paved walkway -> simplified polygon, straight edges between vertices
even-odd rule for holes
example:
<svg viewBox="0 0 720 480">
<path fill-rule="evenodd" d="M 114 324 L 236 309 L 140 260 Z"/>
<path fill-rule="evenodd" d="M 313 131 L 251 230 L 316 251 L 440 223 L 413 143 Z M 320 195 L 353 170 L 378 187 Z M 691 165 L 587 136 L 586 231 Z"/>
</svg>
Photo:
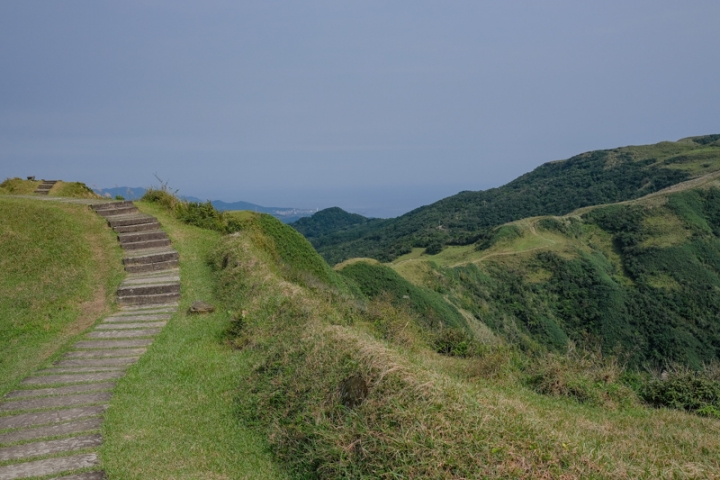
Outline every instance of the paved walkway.
<svg viewBox="0 0 720 480">
<path fill-rule="evenodd" d="M 118 290 L 119 311 L 103 319 L 54 364 L 36 372 L 22 381 L 18 388 L 0 400 L 0 480 L 47 477 L 69 480 L 96 480 L 105 478 L 96 450 L 102 442 L 100 431 L 103 413 L 109 404 L 115 383 L 142 355 L 177 309 L 180 292 L 178 253 L 170 247 L 170 241 L 155 218 L 141 213 L 129 202 L 102 202 L 59 198 L 55 201 L 89 204 L 98 214 L 105 217 L 118 234 L 118 238 L 126 253 L 123 262 L 128 275 Z"/>
</svg>

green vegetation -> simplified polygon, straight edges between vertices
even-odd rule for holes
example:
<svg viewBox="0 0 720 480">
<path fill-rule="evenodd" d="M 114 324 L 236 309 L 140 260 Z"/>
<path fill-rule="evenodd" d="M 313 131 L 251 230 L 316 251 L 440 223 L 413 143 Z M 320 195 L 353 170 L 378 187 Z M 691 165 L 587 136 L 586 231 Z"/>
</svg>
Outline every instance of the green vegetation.
<svg viewBox="0 0 720 480">
<path fill-rule="evenodd" d="M 657 407 L 666 407 L 696 412 L 701 415 L 720 419 L 720 364 L 715 362 L 707 366 L 701 371 L 695 371 L 677 365 L 642 386 L 641 395 L 649 403 Z"/>
<path fill-rule="evenodd" d="M 23 179 L 17 177 L 13 178 L 8 178 L 0 184 L 0 193 L 4 194 L 21 195 L 29 195 L 33 193 L 42 182 L 38 181 L 23 180 Z"/>
<path fill-rule="evenodd" d="M 436 330 L 440 330 L 446 327 L 463 330 L 467 328 L 465 320 L 455 307 L 449 304 L 437 293 L 427 289 L 413 285 L 389 267 L 365 262 L 355 262 L 340 270 L 342 275 L 352 279 L 359 287 L 363 294 L 369 298 L 374 299 L 388 294 L 394 303 L 406 306 L 413 311 L 425 327 Z"/>
<path fill-rule="evenodd" d="M 705 477 L 720 474 L 720 449 L 716 421 L 675 411 L 641 407 L 634 392 L 623 383 L 623 366 L 613 357 L 581 350 L 545 355 L 540 352 L 524 354 L 506 344 L 473 346 L 475 352 L 456 350 L 453 357 L 433 352 L 443 342 L 428 343 L 416 311 L 394 303 L 399 292 L 378 295 L 366 304 L 339 294 L 329 285 L 323 289 L 289 280 L 264 229 L 249 224 L 262 217 L 247 215 L 245 228 L 223 238 L 211 256 L 215 271 L 216 293 L 235 314 L 228 335 L 254 367 L 237 378 L 237 415 L 244 425 L 267 437 L 273 454 L 297 478 L 564 478 L 640 477 L 644 478 Z M 368 292 L 380 292 L 384 269 L 370 270 L 361 261 L 343 267 L 359 269 L 356 277 L 369 282 Z M 448 338 L 446 354 L 452 354 L 466 338 Z M 392 280 L 388 289 L 398 289 L 398 281 Z"/>
<path fill-rule="evenodd" d="M 376 224 L 382 221 L 378 219 L 370 219 L 358 214 L 353 214 L 336 207 L 326 209 L 322 210 L 309 217 L 301 218 L 290 225 L 308 238 L 320 237 L 331 232 L 336 232 L 342 229 L 352 226 L 371 224 Z"/>
<path fill-rule="evenodd" d="M 91 189 L 88 186 L 81 182 L 67 182 L 59 181 L 52 189 L 49 195 L 51 196 L 81 198 L 101 198 Z"/>
<path fill-rule="evenodd" d="M 319 228 L 309 240 L 331 265 L 353 257 L 369 257 L 384 261 L 391 261 L 417 247 L 428 248 L 428 253 L 438 253 L 445 245 L 468 245 L 486 237 L 493 227 L 523 218 L 541 215 L 564 215 L 581 207 L 618 202 L 638 198 L 686 180 L 720 170 L 720 145 L 713 135 L 645 146 L 635 146 L 584 153 L 564 161 L 549 162 L 501 187 L 479 192 L 462 192 L 428 206 L 422 207 L 395 219 L 372 221 L 351 225 L 344 224 L 337 230 Z"/>
<path fill-rule="evenodd" d="M 160 478 L 261 478 L 265 479 L 286 478 L 282 470 L 275 465 L 263 438 L 239 423 L 236 416 L 235 392 L 239 381 L 250 373 L 251 365 L 249 352 L 234 351 L 224 343 L 224 335 L 231 322 L 231 317 L 213 292 L 213 283 L 207 256 L 220 238 L 219 233 L 184 224 L 159 205 L 137 202 L 140 209 L 159 218 L 180 253 L 182 296 L 180 308 L 149 349 L 118 384 L 103 426 L 104 441 L 101 453 L 104 466 L 110 478 L 137 479 Z M 218 307 L 215 313 L 196 317 L 185 312 L 194 300 L 209 301 Z"/>
<path fill-rule="evenodd" d="M 85 206 L 6 197 L 0 197 L 0 352 L 0 397 L 8 392 L 24 377 L 47 361 L 73 337 L 89 327 L 103 314 L 108 312 L 114 300 L 114 293 L 122 277 L 120 253 L 116 240 L 102 219 Z M 17 192 L 17 184 L 11 180 L 10 188 Z"/>
</svg>

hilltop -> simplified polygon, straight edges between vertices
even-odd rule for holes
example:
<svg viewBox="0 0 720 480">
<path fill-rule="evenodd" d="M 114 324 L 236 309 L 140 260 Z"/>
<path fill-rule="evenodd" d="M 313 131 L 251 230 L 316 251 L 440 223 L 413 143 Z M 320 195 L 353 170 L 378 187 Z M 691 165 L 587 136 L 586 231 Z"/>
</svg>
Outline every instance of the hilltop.
<svg viewBox="0 0 720 480">
<path fill-rule="evenodd" d="M 334 264 L 353 257 L 369 257 L 384 261 L 390 261 L 417 248 L 426 248 L 431 253 L 437 253 L 448 245 L 472 245 L 495 226 L 524 218 L 542 215 L 563 215 L 586 206 L 619 202 L 638 198 L 676 184 L 720 170 L 720 135 L 708 135 L 652 145 L 623 147 L 584 153 L 565 160 L 546 163 L 532 171 L 501 187 L 482 191 L 466 191 L 412 211 L 395 219 L 363 223 L 325 231 L 309 239 L 329 263 Z"/>
</svg>

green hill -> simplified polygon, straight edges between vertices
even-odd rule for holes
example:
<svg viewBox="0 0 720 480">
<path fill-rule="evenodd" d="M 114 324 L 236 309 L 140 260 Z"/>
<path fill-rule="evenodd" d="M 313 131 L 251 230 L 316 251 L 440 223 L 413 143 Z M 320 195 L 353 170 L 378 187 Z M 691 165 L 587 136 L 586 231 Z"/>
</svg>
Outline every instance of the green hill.
<svg viewBox="0 0 720 480">
<path fill-rule="evenodd" d="M 563 161 L 549 162 L 501 187 L 483 191 L 466 191 L 420 208 L 394 219 L 341 227 L 337 230 L 323 231 L 309 238 L 315 247 L 329 263 L 334 264 L 353 257 L 369 257 L 384 261 L 390 261 L 417 248 L 427 248 L 429 253 L 437 253 L 447 245 L 466 245 L 474 243 L 495 226 L 523 218 L 541 215 L 563 215 L 582 207 L 635 199 L 681 182 L 720 170 L 720 134 L 683 139 L 677 142 L 663 142 L 653 145 L 625 147 L 584 153 Z"/>
<path fill-rule="evenodd" d="M 433 288 L 459 307 L 468 311 L 498 334 L 531 350 L 539 348 L 564 349 L 569 340 L 588 345 L 600 345 L 605 353 L 624 352 L 634 366 L 677 362 L 697 368 L 720 359 L 720 184 L 717 174 L 709 176 L 636 201 L 585 209 L 560 217 L 547 216 L 525 219 L 495 229 L 474 245 L 448 248 L 437 256 L 407 255 L 393 263 L 395 269 L 417 283 Z"/>
<path fill-rule="evenodd" d="M 378 219 L 370 219 L 361 215 L 347 212 L 338 207 L 332 207 L 318 212 L 309 217 L 304 217 L 290 224 L 307 238 L 312 238 L 321 237 L 329 233 L 338 231 L 349 227 L 369 224 L 376 225 L 382 221 Z"/>
</svg>

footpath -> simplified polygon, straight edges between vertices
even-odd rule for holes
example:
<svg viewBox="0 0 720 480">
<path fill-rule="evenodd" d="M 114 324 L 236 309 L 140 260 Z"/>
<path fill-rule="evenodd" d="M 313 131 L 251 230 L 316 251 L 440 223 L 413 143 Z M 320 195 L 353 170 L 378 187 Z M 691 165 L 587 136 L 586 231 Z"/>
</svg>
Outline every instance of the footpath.
<svg viewBox="0 0 720 480">
<path fill-rule="evenodd" d="M 127 275 L 117 292 L 118 311 L 103 319 L 85 334 L 55 364 L 36 372 L 22 381 L 18 388 L 0 399 L 0 480 L 32 478 L 54 478 L 66 480 L 97 480 L 106 478 L 96 451 L 102 440 L 100 432 L 104 412 L 108 406 L 115 383 L 131 365 L 137 362 L 177 309 L 180 296 L 180 277 L 177 252 L 155 217 L 143 214 L 130 202 L 102 202 L 86 200 L 39 197 L 44 200 L 87 204 L 107 221 L 116 232 L 125 254 L 123 261 Z"/>
</svg>

